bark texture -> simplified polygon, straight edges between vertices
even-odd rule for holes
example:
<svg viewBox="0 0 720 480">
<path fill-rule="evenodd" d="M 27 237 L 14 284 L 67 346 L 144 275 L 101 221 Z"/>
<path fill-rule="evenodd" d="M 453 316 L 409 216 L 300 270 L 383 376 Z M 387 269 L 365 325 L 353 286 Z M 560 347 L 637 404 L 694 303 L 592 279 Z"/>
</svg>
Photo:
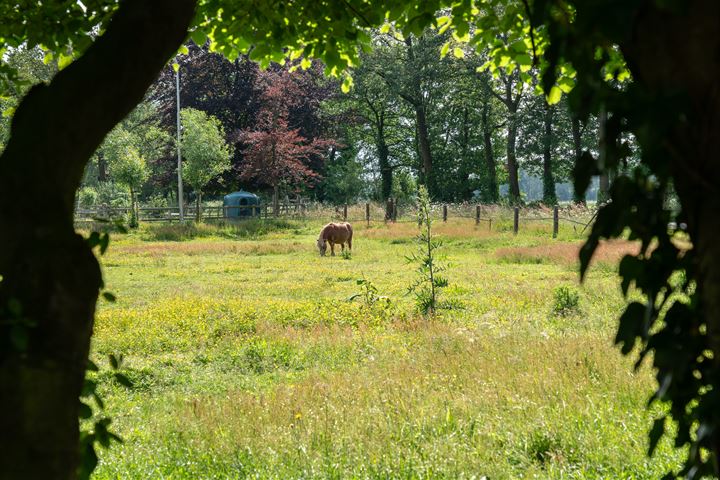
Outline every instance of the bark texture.
<svg viewBox="0 0 720 480">
<path fill-rule="evenodd" d="M 105 33 L 80 58 L 58 74 L 50 84 L 33 87 L 16 110 L 11 129 L 11 137 L 0 161 L 0 362 L 0 479 L 75 479 L 79 460 L 78 401 L 84 378 L 97 297 L 102 284 L 99 265 L 84 239 L 75 233 L 73 225 L 73 200 L 86 164 L 107 133 L 141 100 L 145 91 L 186 36 L 195 6 L 195 0 L 126 0 L 120 7 Z"/>
<path fill-rule="evenodd" d="M 717 82 L 720 77 L 720 3 L 716 0 L 696 0 L 687 2 L 682 13 L 659 9 L 651 2 L 646 2 L 636 15 L 634 30 L 631 37 L 620 45 L 635 79 L 650 93 L 661 94 L 683 92 L 686 96 L 687 112 L 675 122 L 673 133 L 663 141 L 670 160 L 675 186 L 687 217 L 688 230 L 697 253 L 699 275 L 698 288 L 701 298 L 715 370 L 720 372 L 720 241 L 720 156 L 720 89 Z M 720 463 L 720 425 L 714 425 L 715 429 L 711 442 L 715 457 L 716 474 L 720 474 L 716 466 Z"/>
</svg>

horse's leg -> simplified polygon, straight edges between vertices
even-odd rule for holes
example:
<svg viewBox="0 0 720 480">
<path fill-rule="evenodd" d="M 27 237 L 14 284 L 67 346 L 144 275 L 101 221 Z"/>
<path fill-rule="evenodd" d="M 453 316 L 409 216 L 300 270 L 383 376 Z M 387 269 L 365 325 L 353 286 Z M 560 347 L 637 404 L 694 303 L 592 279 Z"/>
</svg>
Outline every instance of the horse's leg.
<svg viewBox="0 0 720 480">
<path fill-rule="evenodd" d="M 331 252 L 331 256 L 335 256 L 334 247 L 334 243 L 332 242 L 330 242 Z"/>
<path fill-rule="evenodd" d="M 352 236 L 350 236 L 347 241 L 348 244 L 348 248 L 351 252 L 352 250 Z"/>
<path fill-rule="evenodd" d="M 344 254 L 345 245 L 344 243 L 339 244 L 341 245 L 342 254 L 343 252 Z"/>
</svg>

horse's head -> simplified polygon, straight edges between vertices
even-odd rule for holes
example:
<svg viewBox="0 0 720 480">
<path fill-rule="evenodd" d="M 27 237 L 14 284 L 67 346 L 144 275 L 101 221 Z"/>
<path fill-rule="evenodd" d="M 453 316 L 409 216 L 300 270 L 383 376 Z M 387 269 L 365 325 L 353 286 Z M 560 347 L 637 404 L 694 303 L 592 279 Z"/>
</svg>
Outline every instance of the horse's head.
<svg viewBox="0 0 720 480">
<path fill-rule="evenodd" d="M 318 238 L 317 242 L 317 246 L 319 250 L 321 256 L 325 256 L 327 245 L 325 240 L 322 236 Z"/>
</svg>

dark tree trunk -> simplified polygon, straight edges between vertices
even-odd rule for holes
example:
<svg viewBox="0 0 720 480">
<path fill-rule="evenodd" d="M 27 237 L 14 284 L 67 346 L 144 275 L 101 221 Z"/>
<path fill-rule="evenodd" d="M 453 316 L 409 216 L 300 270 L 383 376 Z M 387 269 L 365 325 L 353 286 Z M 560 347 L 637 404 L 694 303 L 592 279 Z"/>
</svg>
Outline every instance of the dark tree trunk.
<svg viewBox="0 0 720 480">
<path fill-rule="evenodd" d="M 573 149 L 575 164 L 580 161 L 582 154 L 581 124 L 579 119 L 574 115 L 571 114 L 571 124 L 573 144 Z M 585 192 L 574 191 L 573 192 L 573 201 L 577 204 L 585 204 Z"/>
<path fill-rule="evenodd" d="M 687 3 L 682 14 L 662 10 L 658 7 L 646 7 L 637 17 L 632 38 L 620 45 L 636 82 L 649 92 L 664 94 L 682 92 L 687 94 L 686 107 L 688 111 L 683 120 L 675 122 L 674 130 L 664 140 L 675 186 L 687 220 L 688 229 L 697 261 L 698 277 L 697 288 L 701 301 L 699 307 L 707 326 L 707 336 L 713 364 L 714 376 L 709 378 L 713 390 L 720 389 L 720 243 L 720 169 L 718 152 L 720 148 L 720 95 L 718 91 L 718 79 L 720 75 L 720 30 L 717 23 L 720 18 L 720 3 L 715 0 L 697 0 Z M 716 413 L 713 424 L 705 425 L 712 433 L 709 441 L 714 458 L 715 476 L 720 475 L 720 427 Z"/>
<path fill-rule="evenodd" d="M 87 163 L 108 132 L 139 103 L 148 87 L 184 39 L 196 4 L 190 0 L 126 0 L 120 7 L 105 33 L 80 58 L 58 74 L 49 85 L 34 86 L 20 104 L 13 119 L 10 139 L 0 159 L 0 294 L 0 412 L 0 479 L 75 479 L 79 461 L 78 398 L 83 384 L 97 297 L 102 282 L 99 265 L 84 239 L 75 232 L 73 224 L 73 201 Z"/>
<path fill-rule="evenodd" d="M 381 179 L 381 200 L 386 201 L 390 196 L 392 192 L 393 170 L 389 161 L 389 150 L 387 145 L 385 136 L 384 115 L 379 115 L 377 126 L 377 134 L 376 143 Z"/>
<path fill-rule="evenodd" d="M 425 103 L 423 98 L 419 75 L 413 72 L 411 90 L 410 95 L 403 95 L 403 98 L 413 106 L 416 118 L 416 130 L 418 151 L 422 167 L 422 178 L 431 196 L 435 193 L 433 178 L 433 167 L 432 154 L 429 137 Z M 407 48 L 407 56 L 409 64 L 413 69 L 417 68 L 415 54 L 412 43 L 412 39 L 409 35 L 405 41 Z"/>
<path fill-rule="evenodd" d="M 276 218 L 279 216 L 279 187 L 276 183 L 273 186 L 273 213 Z"/>
<path fill-rule="evenodd" d="M 469 110 L 466 106 L 463 110 L 461 133 L 460 137 L 461 145 L 461 167 L 459 173 L 459 187 L 454 190 L 459 193 L 461 199 L 466 200 L 472 198 L 473 185 L 470 179 L 472 165 L 470 151 L 470 129 L 471 127 L 469 115 Z"/>
<path fill-rule="evenodd" d="M 555 186 L 555 181 L 552 168 L 552 132 L 554 107 L 546 103 L 545 104 L 544 126 L 543 149 L 543 202 L 547 205 L 557 205 L 557 200 Z"/>
<path fill-rule="evenodd" d="M 509 189 L 509 195 L 511 203 L 516 204 L 521 201 L 519 182 L 519 169 L 516 156 L 517 122 L 517 109 L 514 108 L 509 111 L 508 126 L 507 146 L 506 148 Z"/>
<path fill-rule="evenodd" d="M 513 99 L 513 82 L 512 78 L 506 78 L 504 97 L 497 96 L 506 106 L 508 110 L 507 131 L 506 156 L 506 167 L 508 172 L 509 190 L 509 198 L 512 204 L 518 204 L 521 200 L 519 184 L 519 168 L 516 155 L 516 146 L 518 122 L 517 113 L 521 98 L 521 93 L 517 93 L 516 99 Z"/>
<path fill-rule="evenodd" d="M 196 223 L 200 223 L 202 219 L 202 192 L 198 190 L 196 197 Z"/>
<path fill-rule="evenodd" d="M 433 164 L 429 138 L 427 120 L 424 105 L 421 104 L 415 107 L 418 141 L 418 147 L 420 158 L 422 162 L 423 176 L 429 192 L 433 192 Z"/>
<path fill-rule="evenodd" d="M 131 186 L 130 191 L 131 198 L 130 213 L 130 219 L 129 224 L 131 228 L 138 228 L 138 210 L 137 205 L 136 194 L 133 188 Z"/>
<path fill-rule="evenodd" d="M 107 166 L 107 162 L 103 155 L 99 153 L 98 158 L 98 174 L 97 178 L 99 182 L 106 182 L 108 179 Z"/>
<path fill-rule="evenodd" d="M 607 120 L 607 113 L 604 109 L 600 114 L 599 123 L 599 136 L 598 140 L 599 152 L 599 162 L 602 168 L 604 168 L 606 152 L 606 138 L 605 131 Z M 603 172 L 599 178 L 599 184 L 597 196 L 597 203 L 599 204 L 607 201 L 609 197 L 610 183 L 610 177 L 608 172 L 603 170 Z"/>
<path fill-rule="evenodd" d="M 490 125 L 489 116 L 490 100 L 488 97 L 483 105 L 482 114 L 483 144 L 484 145 L 483 152 L 487 174 L 487 178 L 485 200 L 491 203 L 497 203 L 499 199 L 499 194 L 497 180 L 496 163 L 492 143 L 492 139 L 493 129 Z"/>
</svg>

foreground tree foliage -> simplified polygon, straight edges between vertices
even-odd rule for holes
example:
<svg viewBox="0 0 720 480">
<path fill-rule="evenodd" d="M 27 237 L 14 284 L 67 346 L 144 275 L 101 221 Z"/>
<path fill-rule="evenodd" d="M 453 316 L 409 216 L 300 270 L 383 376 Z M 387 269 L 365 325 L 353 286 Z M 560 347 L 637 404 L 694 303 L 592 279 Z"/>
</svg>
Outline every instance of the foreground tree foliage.
<svg viewBox="0 0 720 480">
<path fill-rule="evenodd" d="M 546 56 L 551 65 L 545 75 L 546 88 L 552 83 L 555 64 L 569 60 L 577 71 L 577 84 L 569 100 L 583 118 L 592 113 L 607 117 L 602 153 L 596 158 L 586 154 L 576 168 L 575 185 L 582 191 L 594 173 L 615 178 L 609 191 L 611 202 L 601 209 L 590 236 L 580 255 L 583 275 L 601 238 L 621 237 L 628 228 L 631 238 L 643 242 L 639 256 L 626 256 L 619 265 L 624 293 L 632 284 L 642 291 L 646 299 L 630 303 L 621 317 L 616 340 L 626 355 L 639 344 L 638 365 L 651 353 L 659 385 L 653 399 L 669 403 L 668 417 L 676 422 L 675 446 L 689 446 L 687 462 L 681 471 L 667 474 L 696 478 L 720 475 L 720 244 L 717 240 L 720 229 L 720 206 L 717 143 L 720 138 L 720 97 L 717 89 L 720 70 L 720 3 L 713 0 L 677 1 L 615 1 L 611 10 L 603 2 L 577 1 L 572 12 L 562 1 L 535 1 L 534 21 L 548 24 L 550 46 Z M 623 88 L 602 78 L 624 76 L 624 70 L 617 60 L 619 48 L 633 77 L 633 83 Z M 658 417 L 650 432 L 650 455 L 665 431 L 669 418 Z M 639 166 L 627 168 L 633 150 L 627 139 L 631 133 L 643 149 Z M 665 199 L 674 187 L 682 205 L 679 213 L 666 208 Z"/>
<path fill-rule="evenodd" d="M 676 446 L 691 446 L 682 474 L 692 478 L 720 473 L 720 241 L 717 150 L 720 108 L 717 81 L 720 65 L 720 4 L 715 0 L 537 0 L 533 1 L 493 0 L 477 3 L 348 0 L 344 2 L 307 0 L 273 3 L 220 0 L 98 0 L 83 2 L 64 0 L 55 2 L 3 2 L 0 6 L 0 90 L 7 91 L 17 82 L 16 70 L 4 61 L 7 47 L 42 45 L 57 58 L 61 70 L 50 83 L 33 87 L 17 107 L 0 164 L 0 405 L 0 478 L 76 478 L 80 461 L 78 414 L 97 298 L 103 281 L 90 244 L 74 232 L 72 217 L 74 197 L 87 163 L 108 132 L 140 102 L 146 89 L 191 32 L 192 39 L 234 60 L 242 53 L 266 66 L 287 56 L 308 65 L 311 56 L 323 60 L 327 74 L 338 75 L 358 62 L 358 47 L 367 48 L 371 42 L 366 29 L 392 22 L 401 34 L 411 55 L 424 28 L 434 24 L 442 33 L 451 27 L 457 41 L 491 47 L 491 70 L 510 75 L 534 63 L 545 71 L 545 88 L 551 104 L 559 101 L 560 87 L 577 83 L 569 102 L 582 121 L 592 113 L 607 115 L 603 152 L 596 158 L 585 152 L 575 172 L 577 188 L 584 192 L 593 173 L 616 177 L 609 192 L 613 201 L 602 209 L 582 257 L 583 273 L 600 238 L 620 236 L 626 227 L 643 245 L 642 253 L 621 262 L 624 290 L 634 283 L 646 296 L 644 302 L 632 302 L 621 319 L 617 339 L 627 354 L 639 340 L 641 357 L 652 352 L 659 382 L 657 398 L 669 402 L 671 418 L 677 422 Z M 627 172 L 628 134 L 634 134 L 642 148 L 641 165 Z M 664 199 L 672 185 L 683 207 L 679 214 L 664 209 Z M 667 420 L 661 417 L 651 431 L 651 452 L 663 432 Z M 610 79 L 626 75 L 622 57 L 634 80 L 621 89 Z M 688 227 L 668 230 L 670 222 Z M 346 75 L 343 88 L 349 89 L 352 82 Z M 434 17 L 444 7 L 449 15 Z"/>
</svg>

